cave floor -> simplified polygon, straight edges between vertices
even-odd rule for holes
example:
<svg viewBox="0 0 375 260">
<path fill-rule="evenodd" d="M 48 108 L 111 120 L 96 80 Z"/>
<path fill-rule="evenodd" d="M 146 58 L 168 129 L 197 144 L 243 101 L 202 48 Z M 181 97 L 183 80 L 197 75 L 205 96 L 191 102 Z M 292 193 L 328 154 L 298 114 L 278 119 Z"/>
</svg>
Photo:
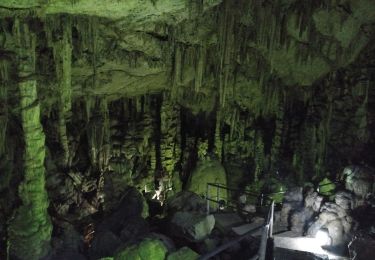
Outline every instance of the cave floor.
<svg viewBox="0 0 375 260">
<path fill-rule="evenodd" d="M 350 259 L 346 257 L 338 255 L 332 252 L 329 252 L 323 249 L 315 238 L 303 237 L 296 233 L 291 231 L 287 231 L 274 235 L 273 245 L 274 249 L 273 255 L 275 260 L 284 260 L 282 259 L 295 260 L 316 259 L 343 260 Z"/>
</svg>

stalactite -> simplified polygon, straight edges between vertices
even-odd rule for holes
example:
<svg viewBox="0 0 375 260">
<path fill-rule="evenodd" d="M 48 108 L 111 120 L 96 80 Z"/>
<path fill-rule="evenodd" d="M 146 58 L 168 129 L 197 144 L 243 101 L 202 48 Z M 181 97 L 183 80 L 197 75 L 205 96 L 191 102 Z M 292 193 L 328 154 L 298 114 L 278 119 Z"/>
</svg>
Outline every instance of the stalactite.
<svg viewBox="0 0 375 260">
<path fill-rule="evenodd" d="M 8 62 L 6 61 L 0 61 L 0 125 L 2 126 L 0 132 L 0 157 L 5 153 L 6 147 L 5 148 L 6 140 L 6 136 L 8 120 L 8 110 L 7 105 L 8 91 L 7 85 L 9 72 L 8 69 Z"/>
<path fill-rule="evenodd" d="M 199 92 L 202 86 L 203 79 L 206 62 L 206 50 L 205 46 L 199 46 L 198 49 L 197 55 L 198 55 L 196 64 L 195 77 L 195 91 L 196 93 Z"/>
<path fill-rule="evenodd" d="M 178 91 L 180 86 L 181 80 L 182 60 L 182 51 L 180 46 L 178 44 L 175 45 L 174 57 L 173 80 L 172 88 L 171 92 L 172 98 L 176 98 L 178 94 Z"/>
<path fill-rule="evenodd" d="M 93 106 L 94 98 L 88 95 L 88 96 L 85 97 L 84 105 L 85 105 L 86 118 L 87 122 L 89 121 L 92 115 Z"/>
<path fill-rule="evenodd" d="M 327 117 L 324 119 L 319 128 L 319 143 L 317 147 L 317 158 L 315 168 L 315 175 L 319 176 L 324 173 L 324 165 L 326 164 L 326 160 L 327 144 L 330 137 L 330 133 L 332 116 L 332 112 L 333 108 L 332 104 L 332 100 L 329 100 L 328 111 Z"/>
<path fill-rule="evenodd" d="M 8 233 L 10 245 L 10 253 L 20 259 L 39 259 L 45 254 L 51 237 L 52 227 L 47 210 L 49 202 L 45 188 L 45 170 L 44 166 L 45 152 L 45 137 L 40 120 L 40 105 L 38 101 L 37 88 L 37 83 L 35 79 L 29 78 L 35 71 L 35 49 L 36 39 L 34 34 L 30 30 L 27 24 L 22 22 L 16 18 L 14 24 L 14 34 L 18 49 L 18 76 L 25 79 L 18 84 L 20 95 L 21 118 L 24 135 L 25 146 L 24 155 L 24 178 L 19 187 L 19 197 L 23 203 L 16 209 L 14 217 L 10 221 Z"/>
<path fill-rule="evenodd" d="M 110 152 L 110 141 L 109 118 L 108 105 L 105 98 L 96 98 L 94 108 L 94 112 L 89 122 L 87 131 L 87 135 L 89 147 L 90 153 L 89 151 L 92 166 L 94 166 L 99 172 L 103 172 L 107 168 L 109 160 Z"/>
<path fill-rule="evenodd" d="M 221 18 L 219 22 L 219 47 L 220 59 L 218 71 L 220 104 L 224 108 L 227 92 L 227 87 L 230 75 L 234 43 L 234 25 L 235 23 L 234 18 L 235 14 L 231 8 L 231 1 L 224 1 L 224 10 Z"/>
<path fill-rule="evenodd" d="M 109 159 L 110 155 L 110 129 L 109 116 L 108 103 L 105 97 L 100 100 L 100 112 L 102 120 L 103 120 L 102 127 L 103 136 L 102 147 L 100 147 L 99 166 L 100 171 L 103 172 L 108 168 Z"/>
<path fill-rule="evenodd" d="M 281 99 L 278 103 L 278 110 L 276 111 L 275 126 L 275 131 L 272 142 L 271 155 L 271 172 L 274 173 L 278 171 L 281 152 L 283 136 L 285 132 L 284 117 L 285 106 L 285 102 Z"/>
<path fill-rule="evenodd" d="M 63 151 L 63 166 L 68 168 L 69 156 L 69 147 L 66 124 L 70 120 L 72 105 L 72 87 L 71 78 L 72 56 L 72 27 L 71 18 L 68 16 L 62 16 L 57 19 L 60 22 L 55 22 L 56 17 L 47 18 L 46 24 L 49 37 L 50 44 L 53 48 L 54 58 L 56 69 L 56 74 L 59 88 L 58 107 L 59 129 L 58 127 L 60 141 Z M 58 31 L 62 29 L 61 33 Z"/>
<path fill-rule="evenodd" d="M 179 161 L 181 154 L 179 139 L 180 135 L 179 130 L 176 126 L 180 125 L 179 118 L 180 113 L 176 106 L 172 102 L 169 98 L 165 97 L 162 103 L 161 108 L 161 141 L 160 139 L 161 162 L 163 170 L 170 176 L 172 176 L 174 170 L 177 162 Z"/>
</svg>

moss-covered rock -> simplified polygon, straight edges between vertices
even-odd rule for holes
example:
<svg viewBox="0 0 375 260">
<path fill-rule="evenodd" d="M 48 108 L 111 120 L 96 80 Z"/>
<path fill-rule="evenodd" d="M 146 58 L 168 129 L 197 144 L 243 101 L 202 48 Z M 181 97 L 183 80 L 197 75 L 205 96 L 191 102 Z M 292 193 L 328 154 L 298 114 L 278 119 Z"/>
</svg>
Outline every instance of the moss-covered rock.
<svg viewBox="0 0 375 260">
<path fill-rule="evenodd" d="M 318 190 L 319 194 L 320 194 L 324 196 L 332 196 L 334 194 L 336 187 L 335 183 L 334 183 L 330 180 L 328 178 L 324 178 L 321 182 L 319 182 Z"/>
<path fill-rule="evenodd" d="M 227 179 L 225 170 L 221 163 L 215 160 L 208 160 L 206 161 L 202 161 L 198 162 L 196 169 L 192 172 L 191 176 L 187 185 L 187 190 L 191 191 L 197 194 L 202 196 L 206 196 L 207 183 L 219 184 L 225 186 L 227 185 Z M 209 197 L 216 200 L 222 200 L 227 201 L 227 191 L 223 189 L 219 189 L 219 197 L 217 197 L 218 193 L 216 188 L 210 187 Z"/>
<path fill-rule="evenodd" d="M 137 245 L 130 246 L 125 248 L 121 250 L 114 256 L 114 260 L 164 260 L 167 253 L 167 249 L 163 243 L 159 240 L 149 238 L 144 240 Z"/>
<path fill-rule="evenodd" d="M 172 232 L 177 236 L 185 238 L 189 240 L 196 241 L 200 241 L 207 237 L 212 231 L 215 225 L 215 219 L 213 215 L 209 215 L 197 213 L 185 212 L 178 212 L 173 215 L 171 222 L 172 226 Z"/>
<path fill-rule="evenodd" d="M 271 195 L 270 193 L 269 199 L 274 201 L 276 203 L 281 203 L 283 200 L 284 196 L 284 192 L 287 190 L 285 185 L 281 182 L 276 180 L 273 180 L 270 185 L 271 191 Z"/>
<path fill-rule="evenodd" d="M 196 260 L 199 258 L 199 254 L 198 254 L 194 251 L 191 249 L 187 247 L 183 247 L 177 251 L 172 253 L 167 256 L 167 260 Z"/>
</svg>

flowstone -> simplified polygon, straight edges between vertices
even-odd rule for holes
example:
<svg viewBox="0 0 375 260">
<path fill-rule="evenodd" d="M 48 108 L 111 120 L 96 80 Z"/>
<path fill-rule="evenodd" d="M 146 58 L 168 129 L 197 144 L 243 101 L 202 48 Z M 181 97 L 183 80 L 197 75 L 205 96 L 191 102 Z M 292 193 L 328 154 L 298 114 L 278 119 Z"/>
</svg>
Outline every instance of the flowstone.
<svg viewBox="0 0 375 260">
<path fill-rule="evenodd" d="M 196 169 L 192 172 L 191 177 L 187 185 L 187 190 L 191 191 L 197 194 L 202 196 L 206 196 L 207 183 L 218 184 L 222 186 L 227 186 L 227 178 L 225 170 L 221 163 L 215 160 L 208 160 L 206 161 L 202 161 L 198 162 Z M 211 187 L 209 194 L 208 194 L 210 198 L 218 201 L 222 200 L 227 201 L 227 191 L 221 188 L 218 195 L 216 188 Z"/>
</svg>

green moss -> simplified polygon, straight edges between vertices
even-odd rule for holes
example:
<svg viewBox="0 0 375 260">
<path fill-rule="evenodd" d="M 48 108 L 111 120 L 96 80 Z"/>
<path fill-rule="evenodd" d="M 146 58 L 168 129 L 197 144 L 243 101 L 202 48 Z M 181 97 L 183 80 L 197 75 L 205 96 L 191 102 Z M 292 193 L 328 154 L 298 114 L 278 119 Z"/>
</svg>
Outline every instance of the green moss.
<svg viewBox="0 0 375 260">
<path fill-rule="evenodd" d="M 165 246 L 160 240 L 152 239 L 144 239 L 140 244 L 131 246 L 119 251 L 115 256 L 114 259 L 115 260 L 164 260 L 167 253 L 167 250 Z"/>
<path fill-rule="evenodd" d="M 187 185 L 187 189 L 197 194 L 202 196 L 206 196 L 207 183 L 211 183 L 220 184 L 226 187 L 227 183 L 226 173 L 224 168 L 219 161 L 212 160 L 202 161 L 198 162 L 196 169 L 192 172 L 191 177 Z M 223 189 L 219 189 L 219 200 L 223 200 L 227 201 L 227 191 Z M 211 199 L 217 199 L 217 189 L 211 187 L 209 195 Z"/>
<path fill-rule="evenodd" d="M 320 194 L 326 196 L 330 196 L 334 194 L 336 187 L 336 186 L 332 181 L 327 178 L 324 178 L 319 184 L 318 190 Z"/>
<path fill-rule="evenodd" d="M 168 255 L 167 260 L 197 260 L 199 257 L 199 255 L 188 247 L 184 247 L 180 249 L 179 250 Z"/>
<path fill-rule="evenodd" d="M 204 142 L 199 142 L 197 150 L 198 150 L 197 153 L 198 153 L 198 157 L 200 160 L 204 160 L 206 157 L 208 153 L 208 141 L 202 141 Z"/>
<path fill-rule="evenodd" d="M 286 190 L 287 189 L 285 185 L 279 181 L 275 179 L 271 179 L 271 181 L 267 184 L 265 185 L 269 186 L 271 193 L 269 197 L 269 199 L 274 201 L 276 203 L 280 203 L 282 202 L 284 197 L 284 193 Z"/>
<path fill-rule="evenodd" d="M 2 6 L 12 8 L 28 8 L 32 7 L 39 6 L 41 0 L 3 0 L 1 3 Z"/>
</svg>

